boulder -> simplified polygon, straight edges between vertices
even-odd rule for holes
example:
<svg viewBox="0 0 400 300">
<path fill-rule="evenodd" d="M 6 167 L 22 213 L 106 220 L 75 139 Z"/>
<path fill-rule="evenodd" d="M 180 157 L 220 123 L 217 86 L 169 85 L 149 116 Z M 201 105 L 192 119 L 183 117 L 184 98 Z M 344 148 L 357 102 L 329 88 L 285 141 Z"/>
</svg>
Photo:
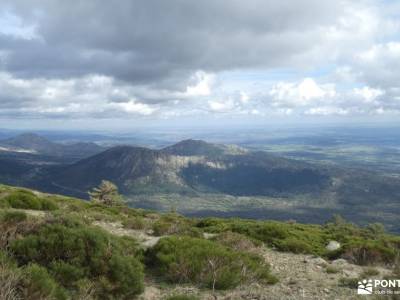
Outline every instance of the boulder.
<svg viewBox="0 0 400 300">
<path fill-rule="evenodd" d="M 338 249 L 340 249 L 341 246 L 339 242 L 335 241 L 331 240 L 333 241 L 330 241 L 326 247 L 326 250 L 330 251 L 334 251 Z"/>
</svg>

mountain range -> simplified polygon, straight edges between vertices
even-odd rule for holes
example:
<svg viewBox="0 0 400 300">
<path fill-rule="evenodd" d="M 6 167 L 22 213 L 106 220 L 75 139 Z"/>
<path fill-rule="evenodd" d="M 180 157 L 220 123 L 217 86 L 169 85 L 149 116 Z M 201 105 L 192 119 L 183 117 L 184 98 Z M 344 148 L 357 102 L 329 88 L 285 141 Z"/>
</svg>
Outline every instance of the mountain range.
<svg viewBox="0 0 400 300">
<path fill-rule="evenodd" d="M 186 140 L 159 150 L 126 145 L 113 147 L 105 150 L 96 144 L 86 143 L 71 145 L 65 145 L 54 143 L 35 135 L 27 134 L 0 142 L 1 147 L 29 150 L 33 153 L 14 152 L 15 159 L 9 157 L 0 164 L 0 180 L 4 183 L 33 187 L 45 191 L 65 194 L 87 198 L 87 191 L 98 185 L 102 179 L 112 181 L 118 186 L 121 192 L 132 204 L 148 208 L 158 208 L 167 209 L 171 202 L 183 213 L 213 214 L 214 205 L 224 208 L 215 213 L 260 218 L 273 215 L 282 218 L 300 218 L 312 221 L 322 221 L 333 213 L 343 213 L 358 222 L 385 221 L 397 231 L 400 193 L 400 179 L 372 172 L 323 164 L 313 164 L 298 160 L 284 158 L 262 151 L 250 151 L 236 146 L 213 144 L 198 140 Z M 70 157 L 69 161 L 57 162 L 58 157 Z M 43 163 L 45 157 L 55 163 Z M 29 155 L 29 160 L 20 159 Z M 82 159 L 76 159 L 77 155 Z M 370 213 L 373 208 L 374 214 Z"/>
<path fill-rule="evenodd" d="M 65 144 L 55 143 L 39 135 L 31 133 L 26 133 L 14 137 L 3 140 L 0 140 L 0 151 L 7 152 L 26 153 L 30 154 L 45 155 L 57 157 L 62 157 L 68 159 L 79 159 L 93 155 L 105 149 L 94 143 L 83 143 L 83 142 L 71 144 Z"/>
</svg>

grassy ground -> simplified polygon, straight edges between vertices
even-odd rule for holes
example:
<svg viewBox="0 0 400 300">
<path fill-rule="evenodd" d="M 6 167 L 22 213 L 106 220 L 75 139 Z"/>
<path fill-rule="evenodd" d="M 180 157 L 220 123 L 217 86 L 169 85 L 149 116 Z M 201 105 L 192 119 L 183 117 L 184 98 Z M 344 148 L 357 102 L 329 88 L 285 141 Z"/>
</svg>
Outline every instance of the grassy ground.
<svg viewBox="0 0 400 300">
<path fill-rule="evenodd" d="M 372 224 L 364 228 L 349 223 L 338 216 L 325 225 L 310 225 L 293 222 L 255 221 L 242 219 L 202 218 L 187 218 L 175 213 L 159 213 L 142 209 L 131 209 L 123 206 L 109 207 L 67 197 L 51 195 L 0 185 L 0 282 L 8 282 L 7 286 L 0 284 L 0 298 L 7 294 L 26 299 L 61 299 L 146 299 L 190 299 L 216 299 L 292 299 L 307 296 L 307 299 L 349 299 L 355 295 L 355 289 L 351 284 L 368 271 L 368 276 L 382 277 L 390 274 L 399 257 L 400 237 L 386 233 L 380 224 Z M 332 240 L 340 242 L 341 247 L 334 251 L 328 251 L 325 246 Z"/>
</svg>

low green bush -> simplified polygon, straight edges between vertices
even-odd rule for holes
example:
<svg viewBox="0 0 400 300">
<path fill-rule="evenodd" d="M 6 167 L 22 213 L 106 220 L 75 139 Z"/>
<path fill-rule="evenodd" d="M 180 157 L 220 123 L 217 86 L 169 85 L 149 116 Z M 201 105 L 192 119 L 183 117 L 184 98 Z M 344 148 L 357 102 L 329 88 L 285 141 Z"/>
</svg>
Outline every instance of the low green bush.
<svg viewBox="0 0 400 300">
<path fill-rule="evenodd" d="M 346 259 L 353 263 L 361 265 L 377 265 L 375 264 L 393 265 L 394 261 L 395 261 L 399 254 L 399 250 L 390 245 L 386 244 L 385 241 L 380 241 L 378 240 L 372 241 L 355 240 L 355 241 L 347 244 L 343 246 L 341 257 Z"/>
<path fill-rule="evenodd" d="M 9 300 L 18 299 L 22 298 L 19 292 L 19 288 L 21 283 L 21 272 L 17 268 L 16 264 L 6 255 L 6 253 L 0 250 L 0 299 Z"/>
<path fill-rule="evenodd" d="M 229 231 L 216 235 L 212 240 L 217 242 L 218 243 L 237 251 L 252 251 L 261 246 L 262 244 L 260 241 L 250 238 L 245 235 Z"/>
<path fill-rule="evenodd" d="M 374 268 L 368 268 L 364 270 L 360 276 L 360 278 L 369 278 L 373 276 L 376 276 L 380 274 L 379 270 L 378 270 Z"/>
<path fill-rule="evenodd" d="M 340 273 L 340 269 L 336 267 L 332 266 L 327 266 L 326 269 L 326 273 L 331 274 L 333 274 Z"/>
<path fill-rule="evenodd" d="M 46 210 L 54 210 L 58 208 L 56 203 L 52 199 L 44 198 L 39 198 L 33 193 L 29 191 L 25 190 L 15 190 L 0 200 L 10 207 L 18 209 Z"/>
<path fill-rule="evenodd" d="M 192 226 L 190 220 L 183 217 L 174 213 L 169 213 L 171 214 L 166 214 L 161 216 L 158 220 L 154 222 L 152 228 L 155 236 L 159 236 L 175 234 L 176 235 L 185 235 L 193 237 L 202 237 L 202 231 L 198 228 Z"/>
<path fill-rule="evenodd" d="M 14 224 L 22 222 L 27 220 L 27 216 L 26 213 L 17 211 L 5 211 L 1 216 L 1 222 L 5 223 L 6 224 Z"/>
<path fill-rule="evenodd" d="M 81 280 L 88 279 L 95 282 L 97 292 L 105 297 L 112 295 L 122 299 L 131 297 L 142 292 L 143 288 L 143 267 L 138 257 L 134 256 L 138 249 L 130 249 L 135 246 L 134 242 L 110 236 L 99 229 L 90 228 L 80 225 L 73 220 L 65 220 L 58 224 L 46 224 L 30 234 L 18 240 L 13 241 L 10 246 L 10 251 L 20 265 L 28 265 L 33 263 L 45 268 L 54 282 L 65 288 L 72 290 L 77 289 Z"/>
<path fill-rule="evenodd" d="M 356 264 L 366 265 L 371 264 L 394 264 L 396 257 L 400 256 L 400 238 L 392 235 L 386 234 L 383 227 L 378 224 L 373 224 L 364 228 L 347 222 L 343 218 L 336 216 L 333 221 L 323 226 L 297 223 L 288 223 L 269 221 L 258 221 L 239 219 L 229 219 L 207 218 L 199 220 L 195 225 L 206 232 L 216 233 L 233 232 L 243 234 L 250 238 L 265 242 L 267 246 L 275 248 L 281 251 L 312 254 L 325 257 L 330 259 L 345 258 Z M 338 241 L 342 247 L 334 251 L 330 251 L 326 250 L 326 246 L 331 240 Z"/>
<path fill-rule="evenodd" d="M 269 266 L 261 257 L 243 252 L 234 251 L 217 243 L 207 240 L 183 236 L 179 237 L 175 236 L 163 238 L 151 249 L 147 255 L 149 266 L 154 268 L 168 280 L 174 283 L 193 283 L 202 286 L 215 289 L 227 289 L 232 288 L 243 282 L 254 281 L 263 281 L 267 283 L 276 283 L 276 278 L 270 274 Z"/>
<path fill-rule="evenodd" d="M 139 217 L 131 217 L 122 222 L 124 228 L 130 229 L 139 230 L 145 229 L 146 225 L 146 223 L 143 217 L 137 216 Z"/>
<path fill-rule="evenodd" d="M 41 205 L 41 210 L 42 210 L 50 211 L 58 209 L 58 207 L 57 205 L 52 199 L 48 198 L 39 198 L 39 201 Z"/>
<path fill-rule="evenodd" d="M 305 241 L 292 237 L 285 239 L 276 243 L 276 246 L 278 250 L 287 252 L 298 253 L 312 253 L 313 251 L 312 246 Z"/>
<path fill-rule="evenodd" d="M 23 283 L 25 298 L 28 299 L 55 299 L 59 300 L 68 299 L 67 293 L 53 278 L 47 271 L 45 268 L 36 264 L 29 264 L 24 270 L 24 279 Z"/>
<path fill-rule="evenodd" d="M 256 240 L 266 243 L 266 245 L 282 251 L 297 251 L 297 253 L 305 253 L 321 255 L 325 252 L 325 244 L 327 239 L 321 227 L 316 225 L 293 224 L 271 221 L 257 221 L 238 219 L 232 219 L 228 220 L 212 218 L 208 218 L 199 221 L 196 225 L 207 232 L 219 233 L 229 231 L 239 233 L 245 235 L 250 238 Z"/>
<path fill-rule="evenodd" d="M 358 285 L 359 278 L 351 278 L 343 277 L 339 279 L 339 286 L 346 287 L 353 289 L 356 289 Z"/>
</svg>

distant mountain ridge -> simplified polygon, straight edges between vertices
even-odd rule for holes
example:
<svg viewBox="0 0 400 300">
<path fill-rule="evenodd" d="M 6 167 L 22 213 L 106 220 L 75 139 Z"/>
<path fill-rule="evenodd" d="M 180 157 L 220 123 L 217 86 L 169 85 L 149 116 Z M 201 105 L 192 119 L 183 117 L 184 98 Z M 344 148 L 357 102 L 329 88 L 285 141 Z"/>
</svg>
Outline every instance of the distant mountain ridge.
<svg viewBox="0 0 400 300">
<path fill-rule="evenodd" d="M 391 201 L 400 195 L 400 180 L 383 178 L 370 173 L 353 171 L 311 164 L 302 161 L 283 158 L 261 151 L 257 152 L 245 151 L 235 147 L 233 152 L 229 146 L 207 143 L 203 141 L 191 140 L 186 140 L 160 150 L 128 146 L 117 146 L 51 173 L 52 180 L 63 186 L 80 190 L 83 192 L 98 184 L 103 178 L 115 182 L 126 195 L 150 194 L 159 193 L 181 193 L 185 194 L 216 193 L 238 196 L 297 197 L 302 195 L 314 199 L 324 199 L 341 203 L 347 203 L 365 201 L 378 197 L 380 201 Z M 375 188 L 364 189 L 364 185 L 372 186 Z M 357 190 L 357 195 L 352 194 Z"/>
<path fill-rule="evenodd" d="M 94 143 L 83 143 L 83 142 L 65 145 L 63 144 L 53 142 L 41 136 L 34 133 L 25 133 L 14 137 L 3 140 L 0 140 L 0 151 L 5 151 L 27 153 L 55 156 L 69 156 L 81 158 L 90 156 L 105 150 L 102 147 Z"/>
<path fill-rule="evenodd" d="M 108 180 L 114 182 L 129 202 L 143 208 L 169 209 L 176 206 L 179 212 L 202 216 L 208 215 L 253 217 L 260 218 L 276 216 L 280 218 L 298 218 L 304 221 L 319 222 L 328 218 L 334 213 L 344 214 L 350 219 L 372 222 L 384 221 L 397 231 L 400 231 L 398 215 L 400 215 L 400 179 L 376 174 L 372 172 L 329 165 L 309 163 L 299 160 L 285 158 L 261 151 L 250 151 L 234 146 L 213 144 L 198 140 L 185 140 L 159 150 L 126 145 L 114 147 L 69 163 L 49 163 L 46 155 L 37 161 L 38 154 L 17 153 L 4 159 L 0 154 L 0 182 L 35 188 L 44 191 L 88 198 L 87 192 L 104 180 Z M 8 147 L 24 146 L 44 152 L 39 145 L 48 145 L 49 153 L 68 153 L 62 144 L 61 152 L 56 151 L 60 145 L 29 135 L 7 142 Z M 82 150 L 87 143 L 75 145 L 76 151 Z"/>
</svg>

